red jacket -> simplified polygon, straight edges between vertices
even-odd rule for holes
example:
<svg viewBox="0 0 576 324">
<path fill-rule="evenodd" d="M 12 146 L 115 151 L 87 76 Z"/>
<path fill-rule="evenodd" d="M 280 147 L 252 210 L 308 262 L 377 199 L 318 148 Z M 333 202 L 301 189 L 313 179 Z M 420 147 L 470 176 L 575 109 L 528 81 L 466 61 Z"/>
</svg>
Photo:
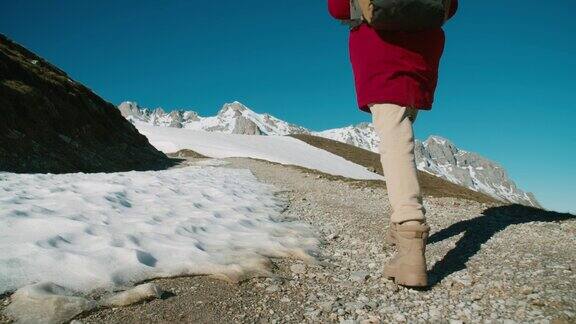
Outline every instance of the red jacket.
<svg viewBox="0 0 576 324">
<path fill-rule="evenodd" d="M 369 112 L 368 104 L 390 103 L 427 110 L 431 110 L 438 77 L 439 62 L 444 49 L 445 38 L 442 28 L 418 32 L 378 32 L 365 23 L 351 31 L 349 41 L 350 57 L 354 73 L 357 98 L 359 107 L 364 111 Z M 336 19 L 350 19 L 350 0 L 328 0 L 329 13 Z M 449 18 L 456 13 L 458 1 L 454 0 Z"/>
</svg>

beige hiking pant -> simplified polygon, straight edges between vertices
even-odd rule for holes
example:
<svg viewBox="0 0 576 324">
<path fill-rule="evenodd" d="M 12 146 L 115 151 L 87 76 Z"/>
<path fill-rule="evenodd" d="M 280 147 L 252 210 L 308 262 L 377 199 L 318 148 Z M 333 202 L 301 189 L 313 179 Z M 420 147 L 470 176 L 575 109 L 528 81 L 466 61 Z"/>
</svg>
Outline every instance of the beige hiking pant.
<svg viewBox="0 0 576 324">
<path fill-rule="evenodd" d="M 426 211 L 423 205 L 421 191 L 417 175 L 417 171 L 414 153 L 414 143 L 413 124 L 417 118 L 418 109 L 404 107 L 393 104 L 375 104 L 369 106 L 372 114 L 374 128 L 380 139 L 379 150 L 385 178 L 390 204 L 392 208 L 391 222 L 398 223 L 411 220 L 425 221 L 425 215 Z"/>
</svg>

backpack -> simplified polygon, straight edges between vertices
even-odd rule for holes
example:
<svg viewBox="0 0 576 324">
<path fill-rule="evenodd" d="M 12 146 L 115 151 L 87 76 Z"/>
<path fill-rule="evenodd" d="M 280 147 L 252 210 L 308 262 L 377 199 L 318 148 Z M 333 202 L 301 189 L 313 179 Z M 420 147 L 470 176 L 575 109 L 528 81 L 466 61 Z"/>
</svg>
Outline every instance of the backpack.
<svg viewBox="0 0 576 324">
<path fill-rule="evenodd" d="M 358 26 L 364 20 L 375 29 L 385 31 L 415 31 L 431 29 L 442 27 L 447 18 L 450 11 L 451 0 L 350 0 L 351 20 L 356 22 L 353 27 Z"/>
</svg>

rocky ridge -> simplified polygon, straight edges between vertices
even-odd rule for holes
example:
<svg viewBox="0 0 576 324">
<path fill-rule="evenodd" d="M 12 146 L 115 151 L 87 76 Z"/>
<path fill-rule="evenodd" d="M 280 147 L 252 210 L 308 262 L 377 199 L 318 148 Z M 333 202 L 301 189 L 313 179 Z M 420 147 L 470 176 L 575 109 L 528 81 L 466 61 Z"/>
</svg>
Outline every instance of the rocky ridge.
<svg viewBox="0 0 576 324">
<path fill-rule="evenodd" d="M 107 172 L 135 170 L 160 169 L 173 164 L 167 157 L 149 144 L 147 138 L 138 133 L 135 127 L 124 119 L 115 107 L 98 96 L 85 86 L 73 80 L 64 72 L 38 56 L 0 34 L 0 106 L 3 114 L 0 120 L 0 171 L 27 173 Z"/>
</svg>

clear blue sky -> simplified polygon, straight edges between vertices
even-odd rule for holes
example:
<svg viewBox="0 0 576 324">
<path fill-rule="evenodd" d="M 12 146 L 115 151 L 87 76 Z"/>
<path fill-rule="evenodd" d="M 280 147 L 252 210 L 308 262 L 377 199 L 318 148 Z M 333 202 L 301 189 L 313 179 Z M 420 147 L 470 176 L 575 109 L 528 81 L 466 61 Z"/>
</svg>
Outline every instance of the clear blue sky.
<svg viewBox="0 0 576 324">
<path fill-rule="evenodd" d="M 224 102 L 239 100 L 258 112 L 268 112 L 280 118 L 316 130 L 337 127 L 369 120 L 369 115 L 357 110 L 347 50 L 347 30 L 327 15 L 325 0 L 262 1 L 258 0 L 232 1 L 149 0 L 97 1 L 25 0 L 13 1 L 1 0 L 0 31 L 54 63 L 112 103 L 133 99 L 146 107 L 191 108 L 204 115 L 213 115 Z M 576 76 L 576 0 L 533 1 L 485 1 L 461 0 L 459 14 L 446 28 L 448 41 L 434 110 L 421 114 L 416 125 L 417 138 L 423 139 L 432 134 L 444 135 L 462 148 L 477 152 L 503 165 L 521 188 L 534 192 L 545 207 L 562 211 L 576 211 Z"/>
</svg>

